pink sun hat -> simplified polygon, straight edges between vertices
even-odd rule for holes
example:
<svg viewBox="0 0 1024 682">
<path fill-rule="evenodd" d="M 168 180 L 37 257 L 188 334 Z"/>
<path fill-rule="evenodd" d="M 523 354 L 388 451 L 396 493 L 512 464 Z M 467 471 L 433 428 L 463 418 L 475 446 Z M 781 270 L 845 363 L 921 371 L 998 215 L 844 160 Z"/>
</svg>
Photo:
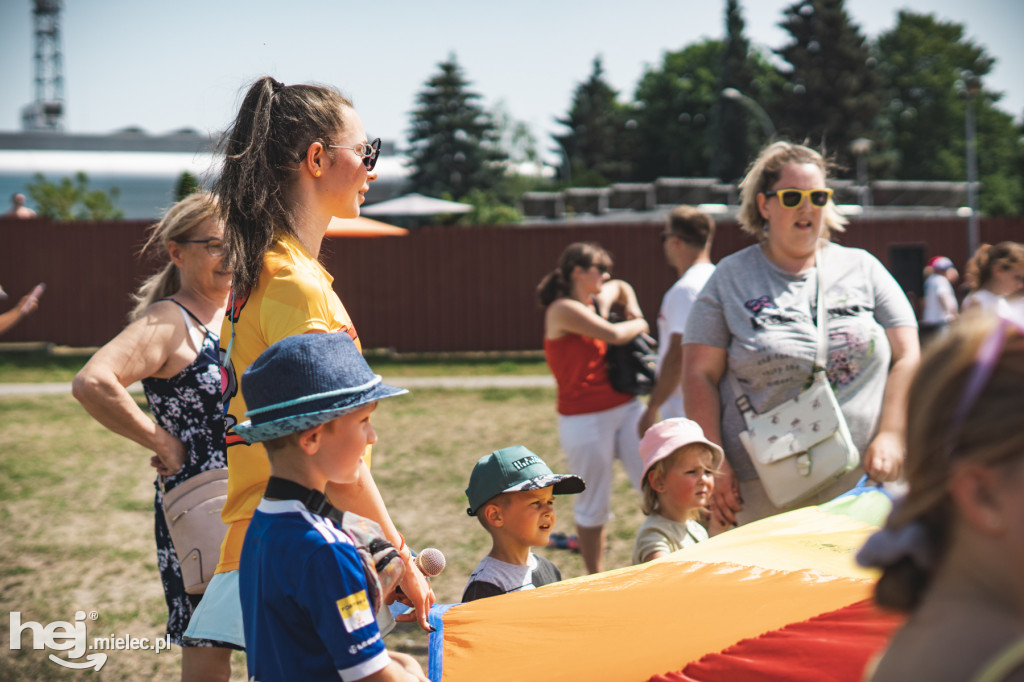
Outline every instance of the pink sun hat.
<svg viewBox="0 0 1024 682">
<path fill-rule="evenodd" d="M 706 438 L 700 426 L 694 421 L 684 418 L 672 418 L 663 420 L 648 429 L 640 442 L 639 450 L 643 463 L 643 477 L 645 478 L 650 468 L 659 461 L 666 458 L 679 449 L 690 444 L 699 443 L 707 446 L 713 452 L 713 468 L 717 470 L 724 456 L 722 448 Z"/>
</svg>

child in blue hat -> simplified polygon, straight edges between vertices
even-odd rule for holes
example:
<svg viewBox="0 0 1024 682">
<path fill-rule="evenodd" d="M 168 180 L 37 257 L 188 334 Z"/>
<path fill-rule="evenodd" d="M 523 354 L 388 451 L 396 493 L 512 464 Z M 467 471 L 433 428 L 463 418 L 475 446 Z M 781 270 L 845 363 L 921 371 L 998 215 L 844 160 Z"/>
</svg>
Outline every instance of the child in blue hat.
<svg viewBox="0 0 1024 682">
<path fill-rule="evenodd" d="M 375 616 L 404 573 L 409 558 L 386 541 L 379 525 L 331 506 L 323 493 L 328 483 L 352 483 L 357 479 L 363 452 L 378 439 L 369 420 L 379 401 L 408 391 L 381 383 L 381 377 L 373 373 L 347 333 L 298 334 L 270 346 L 243 374 L 241 385 L 250 420 L 236 426 L 236 433 L 250 442 L 265 443 L 271 474 L 266 491 L 248 527 L 241 553 L 239 581 L 249 677 L 266 682 L 277 680 L 427 680 L 414 657 L 386 650 Z"/>
<path fill-rule="evenodd" d="M 492 539 L 492 549 L 472 573 L 462 598 L 463 602 L 537 587 L 561 580 L 561 574 L 551 561 L 533 554 L 531 547 L 547 546 L 555 523 L 554 494 L 578 494 L 586 488 L 584 481 L 579 476 L 554 474 L 542 459 L 524 446 L 511 446 L 482 457 L 474 466 L 466 492 L 469 502 L 468 515 L 477 517 Z"/>
</svg>

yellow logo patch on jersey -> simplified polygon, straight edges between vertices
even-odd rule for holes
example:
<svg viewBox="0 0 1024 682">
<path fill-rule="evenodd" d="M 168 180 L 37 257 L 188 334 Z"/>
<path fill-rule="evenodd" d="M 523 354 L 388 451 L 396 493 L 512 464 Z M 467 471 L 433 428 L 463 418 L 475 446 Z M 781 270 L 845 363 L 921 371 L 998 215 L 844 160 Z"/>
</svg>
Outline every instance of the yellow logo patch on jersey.
<svg viewBox="0 0 1024 682">
<path fill-rule="evenodd" d="M 353 632 L 374 622 L 374 617 L 365 589 L 337 601 L 336 603 L 346 631 Z"/>
</svg>

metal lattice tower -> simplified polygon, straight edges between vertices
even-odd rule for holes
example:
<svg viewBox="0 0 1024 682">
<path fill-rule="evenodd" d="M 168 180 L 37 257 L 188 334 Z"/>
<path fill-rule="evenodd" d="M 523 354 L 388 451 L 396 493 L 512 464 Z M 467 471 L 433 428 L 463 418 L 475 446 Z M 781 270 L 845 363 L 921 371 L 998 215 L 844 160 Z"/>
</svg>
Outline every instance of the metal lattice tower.
<svg viewBox="0 0 1024 682">
<path fill-rule="evenodd" d="M 62 0 L 34 0 L 34 21 L 35 45 L 34 66 L 35 100 L 21 110 L 24 130 L 41 130 L 62 131 L 64 127 L 63 115 L 64 111 L 62 57 L 60 31 L 60 15 L 62 8 Z"/>
</svg>

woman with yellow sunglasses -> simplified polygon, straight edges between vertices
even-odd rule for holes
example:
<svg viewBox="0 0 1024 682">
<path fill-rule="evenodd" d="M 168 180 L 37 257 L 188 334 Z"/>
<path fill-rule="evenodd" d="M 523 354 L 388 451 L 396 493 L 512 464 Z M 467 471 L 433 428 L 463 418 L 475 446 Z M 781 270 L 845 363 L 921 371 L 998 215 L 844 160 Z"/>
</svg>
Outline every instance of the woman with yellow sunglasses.
<svg viewBox="0 0 1024 682">
<path fill-rule="evenodd" d="M 740 185 L 742 196 L 739 220 L 742 229 L 760 241 L 722 260 L 694 305 L 684 333 L 684 400 L 688 417 L 698 422 L 709 439 L 723 445 L 725 456 L 712 501 L 712 533 L 783 511 L 772 504 L 738 435 L 747 427 L 736 403 L 735 386 L 739 386 L 755 412 L 760 414 L 796 397 L 812 377 L 818 343 L 817 289 L 821 270 L 828 339 L 824 354 L 828 378 L 860 455 L 861 466 L 831 481 L 827 487 L 800 502 L 800 506 L 822 502 L 852 487 L 865 472 L 876 481 L 892 481 L 900 476 L 904 450 L 905 398 L 919 355 L 915 314 L 901 288 L 878 260 L 863 250 L 844 247 L 828 241 L 832 231 L 842 231 L 845 221 L 835 208 L 827 182 L 828 165 L 821 154 L 805 146 L 778 141 L 763 150 Z"/>
</svg>

